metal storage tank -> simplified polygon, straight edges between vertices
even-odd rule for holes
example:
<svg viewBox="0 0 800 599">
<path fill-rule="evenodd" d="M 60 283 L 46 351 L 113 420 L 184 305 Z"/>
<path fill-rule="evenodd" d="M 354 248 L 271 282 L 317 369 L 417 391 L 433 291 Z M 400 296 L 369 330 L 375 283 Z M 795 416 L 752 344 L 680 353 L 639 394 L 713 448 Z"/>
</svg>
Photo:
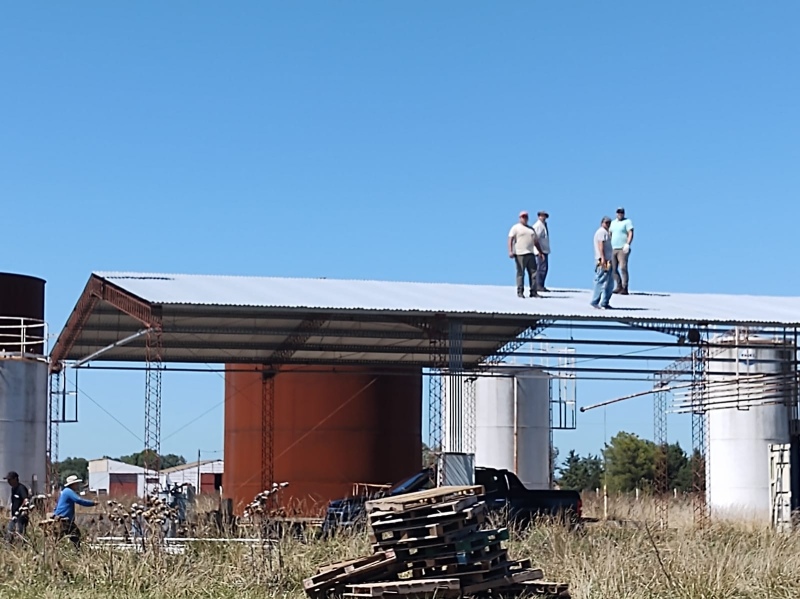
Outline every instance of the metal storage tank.
<svg viewBox="0 0 800 599">
<path fill-rule="evenodd" d="M 537 368 L 498 368 L 491 372 L 494 376 L 479 377 L 476 383 L 476 466 L 506 469 L 516 472 L 523 484 L 530 489 L 551 489 L 550 385 L 550 378 L 548 374 Z"/>
<path fill-rule="evenodd" d="M 355 483 L 388 484 L 396 482 L 420 470 L 422 446 L 421 425 L 422 374 L 420 369 L 390 371 L 356 367 L 291 366 L 282 368 L 274 378 L 274 471 L 276 482 L 290 482 L 281 495 L 283 506 L 299 509 L 308 514 L 319 513 L 329 500 L 349 496 Z M 253 369 L 249 366 L 230 366 L 225 378 L 225 470 L 223 476 L 223 495 L 232 499 L 238 512 L 261 491 L 261 371 L 240 372 L 232 369 Z"/>
<path fill-rule="evenodd" d="M 793 348 L 767 339 L 751 336 L 738 342 L 744 345 L 757 345 L 759 348 L 739 348 L 735 340 L 730 339 L 731 347 L 715 353 L 707 363 L 709 386 L 709 407 L 713 408 L 713 402 L 725 401 L 725 407 L 719 406 L 706 412 L 709 441 L 708 445 L 707 500 L 713 516 L 769 521 L 771 507 L 768 445 L 772 443 L 790 443 L 789 425 L 790 413 L 786 403 L 776 396 L 776 387 L 779 394 L 787 393 L 789 389 L 776 379 L 766 379 L 746 385 L 723 385 L 724 381 L 731 381 L 737 375 L 788 373 L 793 365 Z M 772 403 L 765 405 L 752 405 L 763 399 Z"/>
<path fill-rule="evenodd" d="M 44 488 L 47 464 L 47 412 L 48 390 L 47 385 L 48 365 L 46 355 L 47 330 L 44 321 L 44 281 L 38 278 L 15 274 L 0 273 L 0 470 L 3 476 L 10 470 L 18 472 L 22 482 L 32 490 L 42 492 Z"/>
</svg>

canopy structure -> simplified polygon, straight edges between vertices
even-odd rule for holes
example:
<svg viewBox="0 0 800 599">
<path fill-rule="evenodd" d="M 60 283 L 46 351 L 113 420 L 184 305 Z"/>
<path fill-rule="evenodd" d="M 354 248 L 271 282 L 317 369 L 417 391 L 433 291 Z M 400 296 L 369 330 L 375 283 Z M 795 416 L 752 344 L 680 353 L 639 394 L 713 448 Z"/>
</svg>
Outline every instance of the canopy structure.
<svg viewBox="0 0 800 599">
<path fill-rule="evenodd" d="M 555 290 L 541 298 L 518 299 L 512 288 L 500 286 L 347 280 L 126 273 L 93 273 L 50 355 L 54 363 L 92 359 L 108 361 L 147 362 L 146 331 L 159 331 L 161 361 L 181 363 L 332 364 L 371 364 L 431 366 L 455 359 L 463 369 L 473 367 L 512 343 L 519 342 L 520 335 L 565 321 L 576 327 L 602 329 L 613 325 L 656 330 L 681 336 L 692 329 L 723 330 L 738 326 L 761 327 L 800 327 L 800 298 L 656 293 L 638 293 L 614 298 L 614 310 L 596 310 L 589 305 L 589 290 Z"/>
<path fill-rule="evenodd" d="M 565 347 L 573 361 L 561 364 L 563 354 L 553 353 L 560 363 L 550 371 L 563 379 L 582 373 L 604 373 L 611 377 L 636 375 L 651 382 L 656 376 L 656 445 L 666 445 L 666 393 L 660 385 L 689 378 L 692 389 L 704 390 L 708 375 L 708 358 L 730 349 L 732 330 L 737 349 L 747 349 L 752 333 L 797 349 L 800 324 L 800 298 L 661 293 L 639 293 L 614 297 L 614 310 L 596 310 L 589 305 L 590 291 L 562 289 L 546 293 L 540 298 L 517 298 L 514 287 L 379 281 L 122 273 L 93 273 L 51 352 L 51 425 L 57 425 L 67 397 L 61 374 L 68 365 L 74 370 L 102 361 L 127 362 L 146 371 L 145 400 L 145 449 L 160 452 L 161 374 L 167 363 L 231 364 L 262 370 L 262 489 L 272 480 L 274 386 L 271 382 L 277 367 L 290 364 L 351 365 L 409 369 L 410 374 L 429 367 L 431 378 L 428 386 L 429 446 L 445 453 L 470 453 L 475 381 L 508 356 L 525 356 L 524 345 L 540 340 L 546 330 L 548 347 Z M 692 449 L 705 455 L 704 404 L 692 404 Z M 575 420 L 568 415 L 577 402 L 551 397 L 551 413 L 560 415 L 552 428 L 575 428 Z M 50 426 L 50 460 L 57 459 L 57 426 Z M 614 360 L 646 360 L 644 368 L 620 368 Z M 798 367 L 796 350 L 792 364 L 780 365 L 790 369 L 795 399 Z M 666 471 L 661 467 L 655 485 L 666 496 Z M 792 430 L 800 430 L 800 419 L 793 419 Z M 549 359 L 546 351 L 527 355 Z M 655 372 L 651 364 L 671 364 Z M 549 336 L 560 329 L 563 339 Z M 447 435 L 442 425 L 446 413 Z M 654 349 L 668 355 L 652 355 Z"/>
</svg>

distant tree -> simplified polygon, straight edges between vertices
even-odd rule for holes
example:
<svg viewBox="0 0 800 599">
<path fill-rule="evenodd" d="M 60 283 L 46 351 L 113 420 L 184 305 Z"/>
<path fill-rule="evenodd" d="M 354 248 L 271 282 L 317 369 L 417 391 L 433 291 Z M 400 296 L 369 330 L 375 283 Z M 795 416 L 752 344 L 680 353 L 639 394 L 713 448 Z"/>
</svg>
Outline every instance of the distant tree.
<svg viewBox="0 0 800 599">
<path fill-rule="evenodd" d="M 559 449 L 556 447 L 551 447 L 551 451 L 550 458 L 551 461 L 550 466 L 550 470 L 552 482 L 556 482 L 556 476 L 558 469 L 558 463 Z"/>
<path fill-rule="evenodd" d="M 698 469 L 699 485 L 699 491 L 705 491 L 705 461 L 702 455 L 699 451 L 695 450 L 690 458 L 687 457 L 685 464 L 676 472 L 676 476 L 671 483 L 671 487 L 684 492 L 693 492 L 695 479 L 694 475 L 696 467 Z"/>
<path fill-rule="evenodd" d="M 624 432 L 618 432 L 605 447 L 602 452 L 606 463 L 606 480 L 610 491 L 629 492 L 637 488 L 652 488 L 655 460 L 655 445 L 652 441 L 641 439 L 635 434 Z"/>
<path fill-rule="evenodd" d="M 564 489 L 583 491 L 598 488 L 602 485 L 603 473 L 603 463 L 601 458 L 590 454 L 583 458 L 571 449 L 563 464 L 558 470 L 559 475 L 557 481 L 559 486 Z"/>
<path fill-rule="evenodd" d="M 88 462 L 86 459 L 78 457 L 69 457 L 64 460 L 55 463 L 55 468 L 58 475 L 59 481 L 62 485 L 69 475 L 74 475 L 84 481 L 88 481 Z"/>
<path fill-rule="evenodd" d="M 155 454 L 149 449 L 144 451 L 119 457 L 118 461 L 137 466 L 144 467 L 155 462 L 154 458 Z M 185 457 L 174 454 L 168 454 L 160 456 L 160 468 L 164 469 L 180 465 L 186 465 Z"/>
</svg>

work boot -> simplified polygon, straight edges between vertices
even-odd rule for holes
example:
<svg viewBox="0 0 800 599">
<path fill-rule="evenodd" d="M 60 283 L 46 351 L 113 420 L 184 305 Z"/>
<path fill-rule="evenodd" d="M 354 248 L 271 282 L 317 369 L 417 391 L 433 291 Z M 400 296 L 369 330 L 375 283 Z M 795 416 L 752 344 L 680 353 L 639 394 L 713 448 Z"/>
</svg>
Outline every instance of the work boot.
<svg viewBox="0 0 800 599">
<path fill-rule="evenodd" d="M 524 298 L 524 292 L 518 291 L 517 296 L 517 297 L 522 298 Z"/>
<path fill-rule="evenodd" d="M 622 295 L 629 295 L 629 293 L 627 287 L 620 289 L 619 294 Z"/>
<path fill-rule="evenodd" d="M 620 287 L 616 287 L 612 292 L 612 294 L 621 294 L 622 292 L 622 288 Z"/>
<path fill-rule="evenodd" d="M 533 298 L 538 298 L 539 296 L 536 290 L 532 289 L 531 289 L 530 293 L 530 297 Z"/>
</svg>

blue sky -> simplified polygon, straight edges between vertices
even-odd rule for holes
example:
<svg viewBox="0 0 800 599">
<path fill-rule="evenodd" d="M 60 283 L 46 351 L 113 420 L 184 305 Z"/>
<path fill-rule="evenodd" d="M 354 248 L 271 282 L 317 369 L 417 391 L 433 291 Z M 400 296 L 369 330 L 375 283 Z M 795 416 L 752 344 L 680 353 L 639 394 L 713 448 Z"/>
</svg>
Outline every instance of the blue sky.
<svg viewBox="0 0 800 599">
<path fill-rule="evenodd" d="M 800 4 L 793 2 L 332 2 L 175 2 L 4 5 L 0 19 L 0 189 L 4 222 L 2 270 L 39 275 L 47 280 L 47 319 L 59 331 L 92 270 L 347 277 L 513 285 L 514 271 L 505 253 L 506 234 L 520 208 L 549 210 L 553 249 L 550 285 L 588 287 L 592 271 L 590 238 L 601 216 L 624 204 L 636 225 L 632 289 L 799 295 L 800 282 L 786 275 L 784 263 L 795 246 L 800 184 Z M 116 455 L 140 448 L 144 380 L 141 373 L 88 373 L 81 376 L 81 422 L 62 427 L 61 455 Z M 165 377 L 163 450 L 190 455 L 222 448 L 222 378 L 216 374 Z M 579 432 L 556 436 L 561 450 L 598 451 L 605 435 L 621 429 L 653 434 L 649 401 L 582 416 Z M 583 382 L 577 388 L 582 403 L 615 396 L 631 386 Z M 124 422 L 133 435 L 109 418 L 92 400 Z M 689 423 L 678 421 L 673 429 L 678 438 Z"/>
</svg>

